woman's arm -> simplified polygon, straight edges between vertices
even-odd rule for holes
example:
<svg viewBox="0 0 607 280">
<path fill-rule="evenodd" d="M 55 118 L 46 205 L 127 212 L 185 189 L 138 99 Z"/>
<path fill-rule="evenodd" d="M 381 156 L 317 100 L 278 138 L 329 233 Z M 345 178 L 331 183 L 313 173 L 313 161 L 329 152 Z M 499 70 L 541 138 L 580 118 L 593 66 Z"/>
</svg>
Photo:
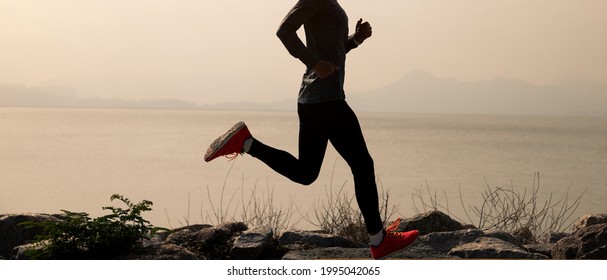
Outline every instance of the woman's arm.
<svg viewBox="0 0 607 280">
<path fill-rule="evenodd" d="M 351 35 L 348 37 L 348 41 L 346 45 L 347 50 L 345 51 L 347 52 L 361 44 L 367 39 L 372 36 L 372 30 L 371 26 L 369 22 L 363 22 L 362 18 L 356 23 L 355 33 Z"/>
<path fill-rule="evenodd" d="M 304 23 L 315 15 L 327 2 L 323 0 L 299 0 L 289 12 L 280 25 L 276 34 L 280 39 L 290 54 L 300 60 L 309 68 L 313 68 L 320 60 L 319 58 L 312 54 L 298 36 L 296 32 Z"/>
</svg>

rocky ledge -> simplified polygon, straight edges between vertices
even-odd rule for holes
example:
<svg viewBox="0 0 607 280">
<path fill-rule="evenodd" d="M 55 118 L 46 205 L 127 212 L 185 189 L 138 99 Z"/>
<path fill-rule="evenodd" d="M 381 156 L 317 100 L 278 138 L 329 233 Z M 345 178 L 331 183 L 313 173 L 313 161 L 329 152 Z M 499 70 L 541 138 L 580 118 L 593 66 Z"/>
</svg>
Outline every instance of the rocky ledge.
<svg viewBox="0 0 607 280">
<path fill-rule="evenodd" d="M 607 259 L 607 214 L 593 214 L 585 215 L 577 220 L 572 227 L 572 233 L 552 233 L 536 238 L 527 229 L 522 229 L 512 234 L 498 231 L 487 232 L 463 225 L 442 212 L 432 211 L 402 221 L 399 227 L 401 231 L 417 228 L 420 232 L 420 236 L 416 242 L 407 249 L 391 257 L 398 259 L 591 259 Z M 166 232 L 160 232 L 143 242 L 142 249 L 118 259 L 169 260 L 234 259 L 280 259 L 297 260 L 320 259 L 371 259 L 370 253 L 367 245 L 317 231 L 286 231 L 277 238 L 269 227 L 249 227 L 243 223 L 235 222 L 215 226 L 209 225 L 193 225 Z M 37 245 L 29 243 L 39 232 L 21 227 L 20 222 L 29 221 L 57 220 L 56 216 L 44 214 L 16 214 L 12 215 L 0 215 L 0 259 L 27 259 L 24 251 Z"/>
</svg>

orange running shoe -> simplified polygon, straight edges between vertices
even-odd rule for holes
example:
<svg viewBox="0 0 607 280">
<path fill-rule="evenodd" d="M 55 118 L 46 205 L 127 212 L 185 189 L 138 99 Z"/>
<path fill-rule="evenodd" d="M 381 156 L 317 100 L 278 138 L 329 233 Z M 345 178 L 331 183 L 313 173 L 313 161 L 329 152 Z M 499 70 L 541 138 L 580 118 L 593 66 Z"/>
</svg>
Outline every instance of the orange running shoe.
<svg viewBox="0 0 607 280">
<path fill-rule="evenodd" d="M 397 232 L 398 224 L 400 223 L 400 219 L 397 219 L 394 223 L 385 230 L 383 239 L 379 246 L 370 246 L 371 254 L 374 259 L 384 259 L 390 256 L 395 253 L 402 251 L 410 245 L 415 241 L 419 234 L 418 230 L 413 230 L 405 232 Z"/>
<path fill-rule="evenodd" d="M 225 156 L 232 159 L 243 153 L 243 146 L 245 141 L 252 136 L 244 122 L 238 122 L 229 130 L 221 136 L 212 142 L 205 155 L 204 160 L 208 162 L 216 158 L 221 156 Z"/>
</svg>

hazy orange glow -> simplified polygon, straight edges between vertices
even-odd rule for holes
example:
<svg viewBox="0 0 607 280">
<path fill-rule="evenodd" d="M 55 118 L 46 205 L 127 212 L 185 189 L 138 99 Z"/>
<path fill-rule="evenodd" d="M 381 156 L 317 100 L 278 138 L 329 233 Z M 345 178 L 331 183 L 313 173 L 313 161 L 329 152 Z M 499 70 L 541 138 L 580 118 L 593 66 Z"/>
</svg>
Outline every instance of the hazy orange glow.
<svg viewBox="0 0 607 280">
<path fill-rule="evenodd" d="M 213 1 L 74 0 L 37 1 L 31 0 L 0 0 L 0 83 L 33 86 L 69 86 L 80 96 L 132 98 L 178 98 L 202 104 L 226 101 L 267 101 L 295 97 L 303 65 L 289 56 L 275 36 L 277 26 L 295 0 Z M 451 77 L 463 80 L 480 80 L 502 77 L 544 84 L 573 75 L 607 83 L 607 33 L 604 29 L 607 24 L 607 1 L 599 0 L 566 1 L 562 0 L 498 0 L 494 1 L 472 0 L 451 1 L 445 0 L 384 0 L 380 1 L 344 0 L 340 4 L 348 11 L 352 28 L 358 18 L 363 18 L 373 25 L 374 35 L 364 46 L 349 55 L 347 91 L 366 91 L 394 82 L 413 70 L 423 70 L 440 77 Z"/>
</svg>

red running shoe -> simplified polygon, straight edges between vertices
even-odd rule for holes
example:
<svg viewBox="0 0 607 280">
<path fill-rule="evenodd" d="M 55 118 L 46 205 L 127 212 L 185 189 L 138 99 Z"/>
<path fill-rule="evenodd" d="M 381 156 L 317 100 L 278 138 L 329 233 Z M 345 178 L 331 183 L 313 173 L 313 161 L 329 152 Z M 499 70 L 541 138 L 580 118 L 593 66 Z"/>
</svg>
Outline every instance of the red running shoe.
<svg viewBox="0 0 607 280">
<path fill-rule="evenodd" d="M 210 147 L 208 148 L 204 158 L 205 161 L 208 162 L 216 158 L 221 156 L 225 156 L 232 159 L 243 153 L 243 147 L 244 141 L 252 136 L 244 122 L 238 122 L 229 130 L 221 136 L 211 143 Z"/>
<path fill-rule="evenodd" d="M 400 223 L 400 219 L 396 221 L 384 231 L 384 237 L 382 241 L 379 246 L 370 246 L 371 254 L 374 259 L 384 259 L 388 257 L 393 254 L 401 251 L 410 245 L 415 241 L 419 234 L 417 230 L 415 230 L 404 232 L 399 232 L 395 231 Z"/>
</svg>

